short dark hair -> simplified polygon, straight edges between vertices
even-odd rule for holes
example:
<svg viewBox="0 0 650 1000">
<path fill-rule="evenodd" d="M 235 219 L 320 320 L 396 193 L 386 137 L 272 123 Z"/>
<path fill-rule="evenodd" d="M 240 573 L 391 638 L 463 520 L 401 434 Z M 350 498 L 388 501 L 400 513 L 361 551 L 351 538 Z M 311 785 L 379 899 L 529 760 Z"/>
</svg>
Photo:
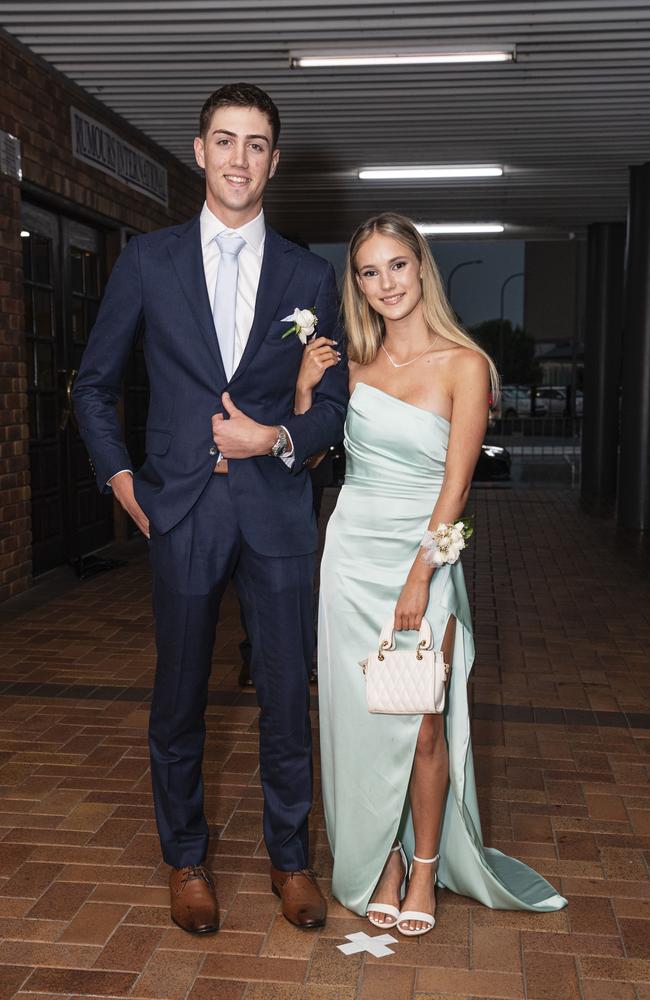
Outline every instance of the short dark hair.
<svg viewBox="0 0 650 1000">
<path fill-rule="evenodd" d="M 272 99 L 265 92 L 255 85 L 246 83 L 225 84 L 210 95 L 203 105 L 200 115 L 199 134 L 203 137 L 207 134 L 214 112 L 217 108 L 227 106 L 237 106 L 257 109 L 266 115 L 272 130 L 273 147 L 277 147 L 281 125 L 278 109 Z"/>
</svg>

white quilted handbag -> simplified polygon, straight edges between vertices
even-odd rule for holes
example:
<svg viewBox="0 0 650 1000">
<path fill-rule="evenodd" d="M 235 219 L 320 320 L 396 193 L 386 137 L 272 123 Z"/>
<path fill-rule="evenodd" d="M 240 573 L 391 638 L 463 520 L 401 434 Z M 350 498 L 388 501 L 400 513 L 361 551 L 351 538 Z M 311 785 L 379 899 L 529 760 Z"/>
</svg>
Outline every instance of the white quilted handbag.
<svg viewBox="0 0 650 1000">
<path fill-rule="evenodd" d="M 366 679 L 367 706 L 369 712 L 387 714 L 441 714 L 445 706 L 446 683 L 450 667 L 444 661 L 443 651 L 432 649 L 432 632 L 428 621 L 423 618 L 420 629 L 416 648 L 408 651 L 396 651 L 393 621 L 382 628 L 378 649 L 370 653 L 363 666 Z"/>
</svg>

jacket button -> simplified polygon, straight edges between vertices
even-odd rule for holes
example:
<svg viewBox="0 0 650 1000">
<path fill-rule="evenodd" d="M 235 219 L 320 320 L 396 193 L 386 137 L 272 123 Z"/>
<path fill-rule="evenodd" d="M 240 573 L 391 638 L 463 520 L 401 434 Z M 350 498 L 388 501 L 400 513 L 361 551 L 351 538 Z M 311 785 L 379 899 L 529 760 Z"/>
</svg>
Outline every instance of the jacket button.
<svg viewBox="0 0 650 1000">
<path fill-rule="evenodd" d="M 218 451 L 217 447 L 213 444 L 210 448 L 208 453 L 212 456 L 217 455 Z"/>
</svg>

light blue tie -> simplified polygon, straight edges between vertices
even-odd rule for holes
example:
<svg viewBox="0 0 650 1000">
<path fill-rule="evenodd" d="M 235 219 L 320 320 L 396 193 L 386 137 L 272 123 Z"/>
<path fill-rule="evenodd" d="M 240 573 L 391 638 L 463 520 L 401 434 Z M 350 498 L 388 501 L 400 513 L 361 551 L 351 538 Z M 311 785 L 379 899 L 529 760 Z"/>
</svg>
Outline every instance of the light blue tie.
<svg viewBox="0 0 650 1000">
<path fill-rule="evenodd" d="M 236 317 L 236 302 L 239 266 L 238 257 L 246 242 L 240 235 L 223 233 L 215 238 L 220 254 L 213 306 L 214 323 L 227 380 L 231 378 L 234 368 Z"/>
</svg>

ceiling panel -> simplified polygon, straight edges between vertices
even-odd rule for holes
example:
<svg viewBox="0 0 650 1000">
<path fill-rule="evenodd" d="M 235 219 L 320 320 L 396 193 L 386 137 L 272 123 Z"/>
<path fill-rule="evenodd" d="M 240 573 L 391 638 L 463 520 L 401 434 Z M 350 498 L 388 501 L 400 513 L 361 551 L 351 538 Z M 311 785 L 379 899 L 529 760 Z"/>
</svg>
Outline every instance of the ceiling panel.
<svg viewBox="0 0 650 1000">
<path fill-rule="evenodd" d="M 269 188 L 268 210 L 275 223 L 313 242 L 345 239 L 356 224 L 380 209 L 394 209 L 428 222 L 503 222 L 507 236 L 544 238 L 580 233 L 589 222 L 624 219 L 626 210 L 628 166 L 650 159 L 650 1 L 592 2 L 457 0 L 450 2 L 317 2 L 313 0 L 270 0 L 262 5 L 248 0 L 161 0 L 0 2 L 0 25 L 187 164 L 193 165 L 192 141 L 204 97 L 224 82 L 246 79 L 266 89 L 278 103 L 283 121 L 281 169 Z M 509 64 L 290 70 L 289 52 L 492 46 L 516 45 L 517 61 Z M 504 177 L 487 181 L 361 182 L 356 173 L 360 167 L 430 163 L 496 163 L 504 166 Z"/>
</svg>

